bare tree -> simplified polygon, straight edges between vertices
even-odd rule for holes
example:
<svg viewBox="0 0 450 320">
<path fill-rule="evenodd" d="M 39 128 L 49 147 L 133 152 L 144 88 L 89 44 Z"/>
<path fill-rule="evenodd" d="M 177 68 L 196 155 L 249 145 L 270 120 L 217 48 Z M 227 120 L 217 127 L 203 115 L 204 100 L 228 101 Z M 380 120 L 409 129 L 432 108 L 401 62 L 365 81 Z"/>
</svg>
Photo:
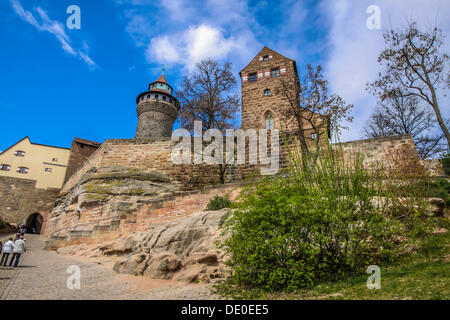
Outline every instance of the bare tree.
<svg viewBox="0 0 450 320">
<path fill-rule="evenodd" d="M 374 82 L 368 84 L 368 89 L 382 101 L 392 97 L 397 97 L 405 94 L 416 97 L 423 101 L 433 109 L 438 123 L 447 141 L 448 148 L 450 148 L 450 134 L 441 113 L 438 101 L 437 93 L 439 89 L 448 90 L 450 87 L 450 73 L 447 72 L 448 68 L 449 56 L 445 53 L 441 53 L 439 49 L 443 43 L 443 38 L 442 31 L 436 27 L 430 31 L 426 32 L 419 30 L 416 22 L 410 22 L 405 29 L 391 30 L 385 33 L 384 36 L 386 47 L 380 54 L 377 61 L 385 68 L 384 72 L 379 74 L 379 78 Z"/>
<path fill-rule="evenodd" d="M 362 131 L 364 136 L 370 138 L 384 137 L 393 135 L 410 134 L 413 136 L 419 156 L 422 159 L 433 157 L 445 151 L 446 147 L 443 134 L 433 134 L 436 128 L 436 121 L 433 113 L 420 104 L 418 98 L 414 96 L 401 96 L 392 97 L 386 98 L 384 102 L 379 102 L 376 108 L 366 123 Z"/>
<path fill-rule="evenodd" d="M 240 105 L 240 98 L 234 90 L 236 87 L 236 79 L 232 71 L 232 63 L 226 63 L 221 66 L 218 61 L 211 59 L 206 59 L 197 63 L 193 71 L 190 75 L 184 77 L 180 91 L 176 94 L 180 103 L 179 118 L 180 126 L 191 131 L 194 129 L 194 121 L 202 121 L 204 131 L 214 128 L 224 132 L 226 129 L 235 127 L 234 121 Z"/>
<path fill-rule="evenodd" d="M 295 118 L 299 138 L 303 154 L 313 155 L 316 160 L 320 152 L 320 143 L 325 135 L 328 140 L 329 129 L 332 125 L 334 130 L 347 129 L 342 122 L 345 121 L 351 122 L 353 118 L 350 113 L 354 105 L 348 104 L 337 94 L 328 95 L 328 82 L 322 75 L 322 67 L 319 65 L 316 69 L 308 63 L 306 73 L 297 84 L 291 81 L 281 79 L 281 89 L 288 102 L 290 107 L 286 112 L 286 116 Z M 317 136 L 314 140 L 314 150 L 311 151 L 305 138 L 305 132 L 308 128 L 312 128 L 312 132 Z"/>
<path fill-rule="evenodd" d="M 240 106 L 240 100 L 238 95 L 235 91 L 237 81 L 232 71 L 232 63 L 226 63 L 221 66 L 218 61 L 211 59 L 206 59 L 197 63 L 193 71 L 190 75 L 184 77 L 180 91 L 176 94 L 180 104 L 179 116 L 180 126 L 190 131 L 194 131 L 194 121 L 202 121 L 202 130 L 217 129 L 223 132 L 227 129 L 235 128 L 235 118 Z M 219 173 L 222 184 L 225 180 L 225 173 L 229 164 L 227 159 L 224 164 L 219 164 Z"/>
</svg>

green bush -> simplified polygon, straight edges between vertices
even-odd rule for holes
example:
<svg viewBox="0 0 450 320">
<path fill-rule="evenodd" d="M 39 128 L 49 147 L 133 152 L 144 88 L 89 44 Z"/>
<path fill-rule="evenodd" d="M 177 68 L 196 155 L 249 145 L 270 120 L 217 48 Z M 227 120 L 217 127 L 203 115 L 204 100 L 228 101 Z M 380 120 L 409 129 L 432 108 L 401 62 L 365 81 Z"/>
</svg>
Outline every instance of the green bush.
<svg viewBox="0 0 450 320">
<path fill-rule="evenodd" d="M 230 281 L 235 284 L 259 287 L 270 290 L 294 290 L 315 285 L 320 281 L 336 279 L 369 265 L 395 259 L 401 253 L 409 234 L 423 232 L 423 227 L 417 222 L 421 219 L 425 204 L 413 194 L 408 194 L 405 188 L 401 190 L 387 180 L 382 179 L 381 171 L 370 173 L 362 168 L 362 158 L 356 159 L 352 164 L 347 164 L 332 156 L 325 156 L 312 164 L 293 158 L 290 170 L 281 176 L 267 178 L 254 185 L 245 188 L 235 206 L 235 211 L 225 225 L 225 231 L 228 235 L 222 246 L 230 256 L 229 264 L 234 271 Z"/>
<path fill-rule="evenodd" d="M 228 196 L 215 196 L 214 198 L 210 200 L 206 208 L 207 211 L 212 211 L 219 210 L 224 208 L 228 208 L 231 206 L 231 202 Z"/>
<path fill-rule="evenodd" d="M 440 160 L 443 166 L 445 175 L 450 176 L 450 153 L 448 153 Z"/>
<path fill-rule="evenodd" d="M 446 180 L 445 178 L 441 178 L 433 181 L 424 182 L 423 195 L 426 197 L 434 197 L 441 198 L 445 201 L 447 206 L 450 206 L 450 183 L 447 178 Z"/>
</svg>

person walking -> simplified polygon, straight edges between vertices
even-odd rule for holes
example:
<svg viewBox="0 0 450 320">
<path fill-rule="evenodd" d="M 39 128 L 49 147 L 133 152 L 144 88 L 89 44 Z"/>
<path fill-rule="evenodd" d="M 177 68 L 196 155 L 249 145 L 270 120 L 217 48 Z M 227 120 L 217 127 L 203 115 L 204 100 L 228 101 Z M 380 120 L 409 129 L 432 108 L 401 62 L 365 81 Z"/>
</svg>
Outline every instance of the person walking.
<svg viewBox="0 0 450 320">
<path fill-rule="evenodd" d="M 13 239 L 14 238 L 10 237 L 7 242 L 3 245 L 2 252 L 2 258 L 0 264 L 6 266 L 8 258 L 14 247 Z"/>
<path fill-rule="evenodd" d="M 17 267 L 19 262 L 19 260 L 22 254 L 26 252 L 26 248 L 24 238 L 22 235 L 19 239 L 14 242 L 13 255 L 11 260 L 10 261 L 9 266 L 11 266 L 12 265 L 14 260 L 15 260 L 14 265 L 14 267 Z"/>
</svg>

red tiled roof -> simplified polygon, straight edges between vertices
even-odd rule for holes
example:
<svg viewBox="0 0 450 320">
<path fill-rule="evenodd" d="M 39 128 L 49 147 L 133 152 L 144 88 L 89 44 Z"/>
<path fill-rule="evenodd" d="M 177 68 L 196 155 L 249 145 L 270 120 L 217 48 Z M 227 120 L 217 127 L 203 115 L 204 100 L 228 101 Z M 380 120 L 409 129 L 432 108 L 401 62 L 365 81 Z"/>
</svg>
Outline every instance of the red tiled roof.
<svg viewBox="0 0 450 320">
<path fill-rule="evenodd" d="M 154 82 L 162 82 L 168 84 L 165 78 L 164 74 L 160 74 L 162 75 Z"/>
</svg>

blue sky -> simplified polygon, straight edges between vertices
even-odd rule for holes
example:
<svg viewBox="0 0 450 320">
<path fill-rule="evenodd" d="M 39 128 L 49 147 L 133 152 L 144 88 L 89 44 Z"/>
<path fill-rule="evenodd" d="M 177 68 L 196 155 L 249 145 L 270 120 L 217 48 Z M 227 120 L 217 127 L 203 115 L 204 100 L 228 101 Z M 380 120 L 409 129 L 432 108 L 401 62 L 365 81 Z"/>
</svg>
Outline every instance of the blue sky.
<svg viewBox="0 0 450 320">
<path fill-rule="evenodd" d="M 445 32 L 449 31 L 450 3 L 444 0 L 421 1 L 417 0 L 379 1 L 351 0 L 293 1 L 287 0 L 269 1 L 219 0 L 196 1 L 174 0 L 40 0 L 0 0 L 0 133 L 0 150 L 4 150 L 25 136 L 29 136 L 32 142 L 69 147 L 74 136 L 101 142 L 109 138 L 134 138 L 136 123 L 135 97 L 160 75 L 161 64 L 167 64 L 166 78 L 176 89 L 183 76 L 190 72 L 197 61 L 210 56 L 219 60 L 234 62 L 235 76 L 250 60 L 265 45 L 297 61 L 300 71 L 307 63 L 323 65 L 333 91 L 342 95 L 347 102 L 355 104 L 355 121 L 344 135 L 344 140 L 360 138 L 360 128 L 375 105 L 374 99 L 365 92 L 365 82 L 373 80 L 378 70 L 375 58 L 382 47 L 381 33 L 388 27 L 404 23 L 405 17 L 412 17 L 426 24 L 436 21 Z M 367 17 L 366 8 L 372 4 L 380 5 L 382 15 L 382 30 L 368 30 L 365 24 Z M 81 30 L 66 28 L 67 6 L 77 4 L 81 10 Z M 448 38 L 444 46 L 449 49 Z"/>
</svg>

